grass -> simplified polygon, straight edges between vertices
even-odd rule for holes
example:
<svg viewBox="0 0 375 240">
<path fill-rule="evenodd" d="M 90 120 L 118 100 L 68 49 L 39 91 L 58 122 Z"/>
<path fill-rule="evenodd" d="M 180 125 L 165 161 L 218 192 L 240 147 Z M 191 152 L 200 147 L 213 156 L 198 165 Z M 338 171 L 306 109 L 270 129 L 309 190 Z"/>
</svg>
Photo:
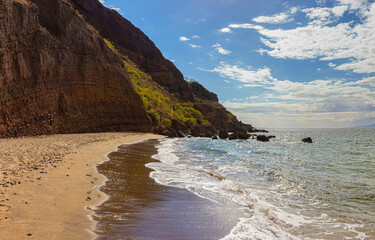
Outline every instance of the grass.
<svg viewBox="0 0 375 240">
<path fill-rule="evenodd" d="M 138 69 L 136 65 L 128 59 L 126 57 L 124 61 L 125 66 L 128 70 L 129 75 L 134 85 L 136 91 L 142 99 L 146 111 L 155 124 L 160 122 L 167 126 L 171 126 L 172 122 L 172 119 L 177 119 L 183 122 L 187 122 L 190 121 L 194 125 L 198 124 L 209 125 L 209 121 L 205 120 L 201 112 L 195 109 L 191 103 L 187 103 L 181 102 L 157 83 L 153 82 L 151 76 Z"/>
<path fill-rule="evenodd" d="M 114 53 L 118 53 L 118 50 L 115 48 L 114 43 L 109 40 L 110 39 L 103 38 L 103 39 L 106 44 Z"/>
</svg>

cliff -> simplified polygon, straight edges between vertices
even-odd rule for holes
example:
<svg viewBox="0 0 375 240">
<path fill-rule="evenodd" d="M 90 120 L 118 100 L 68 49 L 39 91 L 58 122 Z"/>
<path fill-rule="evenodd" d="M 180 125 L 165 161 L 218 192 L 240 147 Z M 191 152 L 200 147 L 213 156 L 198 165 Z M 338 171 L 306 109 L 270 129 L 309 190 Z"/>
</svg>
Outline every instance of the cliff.
<svg viewBox="0 0 375 240">
<path fill-rule="evenodd" d="M 183 136 L 188 133 L 197 136 L 211 136 L 219 130 L 232 131 L 241 128 L 252 130 L 251 125 L 242 124 L 218 102 L 216 94 L 210 92 L 198 83 L 189 83 L 184 80 L 183 76 L 173 63 L 166 59 L 152 41 L 140 30 L 116 12 L 105 7 L 98 0 L 2 0 L 0 7 L 0 137 L 46 134 L 133 130 L 138 131 L 150 131 L 173 136 Z"/>
<path fill-rule="evenodd" d="M 187 82 L 185 81 L 181 72 L 177 69 L 173 63 L 163 57 L 162 53 L 160 51 L 155 45 L 142 31 L 137 28 L 130 22 L 115 11 L 104 7 L 101 3 L 96 0 L 69 0 L 77 10 L 83 14 L 85 19 L 97 29 L 103 37 L 111 40 L 116 46 L 121 54 L 128 57 L 133 62 L 143 71 L 149 74 L 155 82 L 164 87 L 170 92 L 175 94 L 181 99 L 185 101 L 193 101 L 193 96 L 189 90 Z"/>
<path fill-rule="evenodd" d="M 143 108 L 141 99 L 135 91 L 120 57 L 111 51 L 99 34 L 89 27 L 86 23 L 67 2 L 54 0 L 5 0 L 0 2 L 0 136 L 5 137 L 13 136 L 104 131 L 127 130 L 148 131 L 150 127 L 150 121 Z"/>
<path fill-rule="evenodd" d="M 105 7 L 96 0 L 70 0 L 74 7 L 83 14 L 84 18 L 97 29 L 104 38 L 110 39 L 122 55 L 127 57 L 131 61 L 143 72 L 149 74 L 152 80 L 171 93 L 183 102 L 192 102 L 209 122 L 218 130 L 224 130 L 229 131 L 240 128 L 252 129 L 251 125 L 247 125 L 240 122 L 218 102 L 217 95 L 209 91 L 197 82 L 189 83 L 185 81 L 183 76 L 173 63 L 163 57 L 160 51 L 150 39 L 130 22 L 124 18 L 115 11 Z M 180 129 L 191 128 L 191 126 L 182 127 L 179 123 Z"/>
</svg>

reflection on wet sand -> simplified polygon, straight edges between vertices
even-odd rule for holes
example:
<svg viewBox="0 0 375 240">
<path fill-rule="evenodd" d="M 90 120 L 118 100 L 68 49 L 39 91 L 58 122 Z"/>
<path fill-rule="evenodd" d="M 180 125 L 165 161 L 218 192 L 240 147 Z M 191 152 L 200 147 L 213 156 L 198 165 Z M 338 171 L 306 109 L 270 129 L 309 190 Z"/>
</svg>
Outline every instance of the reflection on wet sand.
<svg viewBox="0 0 375 240">
<path fill-rule="evenodd" d="M 110 197 L 105 203 L 98 207 L 94 218 L 98 223 L 96 232 L 100 239 L 218 239 L 227 235 L 236 224 L 242 212 L 232 206 L 219 205 L 198 197 L 187 190 L 163 186 L 156 183 L 149 175 L 152 170 L 144 165 L 155 160 L 150 157 L 158 152 L 155 147 L 157 140 L 148 140 L 148 141 L 131 145 L 124 145 L 109 155 L 110 161 L 104 163 L 98 167 L 98 171 L 109 179 L 106 184 L 101 190 Z"/>
</svg>

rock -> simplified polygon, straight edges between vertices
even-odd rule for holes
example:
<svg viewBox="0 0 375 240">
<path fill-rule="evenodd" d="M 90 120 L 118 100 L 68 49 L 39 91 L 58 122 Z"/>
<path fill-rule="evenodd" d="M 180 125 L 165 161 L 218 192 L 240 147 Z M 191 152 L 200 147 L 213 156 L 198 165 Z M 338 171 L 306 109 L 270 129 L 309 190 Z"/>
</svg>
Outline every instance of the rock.
<svg viewBox="0 0 375 240">
<path fill-rule="evenodd" d="M 206 137 L 206 133 L 205 128 L 201 125 L 197 125 L 191 129 L 191 135 L 194 137 Z"/>
<path fill-rule="evenodd" d="M 235 140 L 239 139 L 237 134 L 230 134 L 228 138 L 230 140 Z"/>
<path fill-rule="evenodd" d="M 179 137 L 177 131 L 173 129 L 174 130 L 170 130 L 168 136 L 168 137 L 173 138 Z"/>
<path fill-rule="evenodd" d="M 177 132 L 178 137 L 183 138 L 187 137 L 187 133 L 186 135 L 183 131 L 180 130 L 175 131 Z"/>
<path fill-rule="evenodd" d="M 218 140 L 218 137 L 217 136 L 213 136 L 212 139 L 214 140 Z"/>
<path fill-rule="evenodd" d="M 100 31 L 100 34 L 111 40 L 116 46 L 121 54 L 126 56 L 143 70 L 151 76 L 154 81 L 167 89 L 170 93 L 174 94 L 181 99 L 187 101 L 193 101 L 193 96 L 189 88 L 188 84 L 184 79 L 181 73 L 172 62 L 164 58 L 161 52 L 149 38 L 129 21 L 113 10 L 105 7 L 97 0 L 70 0 L 75 9 L 77 9 L 84 17 L 86 21 Z"/>
<path fill-rule="evenodd" d="M 258 129 L 254 128 L 254 130 L 253 128 L 251 132 L 254 133 L 268 133 L 268 131 L 263 129 Z"/>
<path fill-rule="evenodd" d="M 241 129 L 236 129 L 233 133 L 233 134 L 237 135 L 238 139 L 245 140 L 249 139 L 250 137 L 250 136 L 245 129 L 243 129 L 239 128 Z"/>
<path fill-rule="evenodd" d="M 209 91 L 200 84 L 197 82 L 190 82 L 188 85 L 194 97 L 198 99 L 210 101 L 217 102 L 219 101 L 217 96 L 216 94 Z"/>
<path fill-rule="evenodd" d="M 219 131 L 219 138 L 221 139 L 225 139 L 229 138 L 229 136 L 228 132 L 224 131 Z"/>
<path fill-rule="evenodd" d="M 302 139 L 302 142 L 307 143 L 313 143 L 313 142 L 311 138 L 312 137 L 309 137 Z"/>
<path fill-rule="evenodd" d="M 0 137 L 8 137 L 62 133 L 72 133 L 110 131 L 149 131 L 151 126 L 150 120 L 147 116 L 141 98 L 135 91 L 121 57 L 110 49 L 99 34 L 89 27 L 85 21 L 79 17 L 66 1 L 50 0 L 7 0 L 0 2 L 0 82 L 3 83 L 0 89 L 1 102 L 0 115 Z M 90 3 L 99 4 L 95 1 L 85 1 Z"/>
<path fill-rule="evenodd" d="M 263 135 L 258 135 L 257 138 L 258 141 L 267 142 L 269 142 L 270 141 L 267 136 Z"/>
<path fill-rule="evenodd" d="M 271 136 L 267 136 L 267 137 L 269 140 L 277 137 L 273 135 L 269 135 Z"/>
<path fill-rule="evenodd" d="M 236 129 L 233 133 L 229 135 L 229 140 L 234 140 L 238 139 L 242 140 L 246 140 L 250 138 L 250 136 L 245 129 Z"/>
</svg>

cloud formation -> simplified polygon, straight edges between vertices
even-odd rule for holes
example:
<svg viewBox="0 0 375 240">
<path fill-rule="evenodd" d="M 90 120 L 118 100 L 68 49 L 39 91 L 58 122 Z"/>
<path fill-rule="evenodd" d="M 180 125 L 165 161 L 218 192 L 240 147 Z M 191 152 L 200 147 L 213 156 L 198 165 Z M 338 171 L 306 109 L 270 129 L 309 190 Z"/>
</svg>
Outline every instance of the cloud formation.
<svg viewBox="0 0 375 240">
<path fill-rule="evenodd" d="M 202 46 L 199 45 L 191 44 L 189 45 L 193 48 L 200 48 Z"/>
<path fill-rule="evenodd" d="M 225 49 L 218 43 L 215 44 L 211 46 L 214 47 L 217 51 L 219 53 L 223 55 L 227 55 L 231 54 L 231 51 Z"/>
<path fill-rule="evenodd" d="M 289 17 L 291 16 L 285 13 L 280 13 L 272 16 L 261 16 L 254 18 L 253 19 L 254 22 L 261 23 L 278 24 L 280 24 L 293 21 L 293 18 Z"/>
<path fill-rule="evenodd" d="M 240 101 L 228 101 L 223 104 L 236 114 L 249 117 L 249 113 L 253 118 L 255 113 L 264 114 L 268 114 L 268 117 L 274 117 L 278 114 L 284 116 L 284 120 L 291 116 L 298 115 L 308 121 L 312 121 L 316 119 L 328 121 L 333 124 L 335 122 L 360 120 L 364 116 L 373 117 L 375 121 L 375 77 L 364 78 L 359 80 L 349 81 L 337 80 L 317 80 L 309 82 L 294 82 L 287 80 L 279 80 L 272 76 L 270 69 L 266 67 L 257 69 L 247 66 L 232 65 L 223 62 L 214 69 L 206 71 L 219 73 L 222 77 L 236 81 L 240 83 L 242 87 L 257 87 L 265 89 L 264 93 L 255 97 L 251 96 Z M 247 100 L 253 100 L 249 103 Z"/>
<path fill-rule="evenodd" d="M 299 10 L 306 14 L 307 25 L 290 29 L 271 29 L 250 23 L 235 24 L 231 24 L 219 31 L 225 33 L 230 33 L 234 29 L 254 29 L 262 36 L 261 41 L 268 48 L 257 50 L 262 54 L 266 53 L 271 56 L 277 58 L 302 59 L 318 59 L 322 61 L 344 60 L 345 62 L 333 68 L 339 70 L 352 71 L 356 73 L 375 73 L 375 2 L 370 2 L 366 0 L 337 0 L 337 5 L 331 8 L 324 7 L 308 8 Z M 356 21 L 340 22 L 337 21 L 343 17 L 345 13 L 351 14 L 358 19 Z M 292 12 L 297 11 L 295 8 Z"/>
<path fill-rule="evenodd" d="M 182 37 L 179 37 L 179 41 L 188 41 L 191 39 L 189 38 L 184 36 L 180 36 Z"/>
</svg>

